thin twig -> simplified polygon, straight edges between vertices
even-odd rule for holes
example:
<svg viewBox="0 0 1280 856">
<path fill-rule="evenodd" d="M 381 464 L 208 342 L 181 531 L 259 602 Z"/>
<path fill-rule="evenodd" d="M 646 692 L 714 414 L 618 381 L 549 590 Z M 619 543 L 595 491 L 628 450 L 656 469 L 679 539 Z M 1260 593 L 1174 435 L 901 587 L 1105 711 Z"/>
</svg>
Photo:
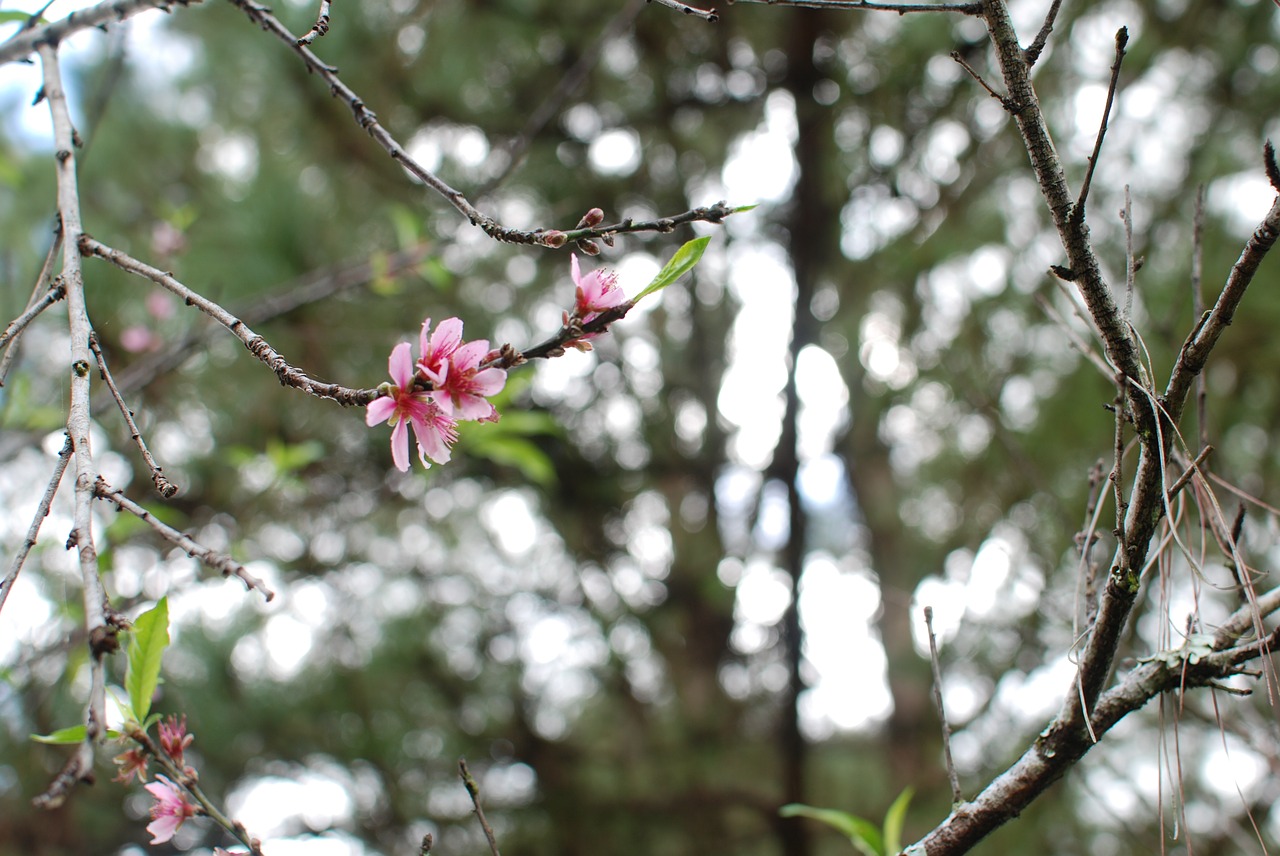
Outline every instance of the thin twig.
<svg viewBox="0 0 1280 856">
<path fill-rule="evenodd" d="M 317 39 L 325 35 L 330 29 L 331 0 L 321 0 L 321 5 L 316 23 L 308 33 L 296 41 L 299 46 L 309 46 Z"/>
<path fill-rule="evenodd" d="M 1121 214 L 1126 240 L 1126 262 L 1125 301 L 1122 312 L 1122 317 L 1125 323 L 1132 324 L 1132 307 L 1136 281 L 1136 274 L 1141 265 L 1141 261 L 1135 258 L 1133 243 L 1133 229 L 1132 204 L 1130 187 L 1127 183 L 1124 187 L 1124 204 Z"/>
<path fill-rule="evenodd" d="M 0 45 L 0 64 L 22 60 L 38 50 L 41 44 L 56 45 L 68 36 L 81 30 L 104 27 L 119 22 L 136 14 L 156 8 L 166 11 L 173 6 L 186 6 L 198 4 L 203 0 L 114 0 L 114 2 L 103 2 L 77 11 L 58 21 L 24 30 Z"/>
<path fill-rule="evenodd" d="M 73 448 L 69 437 L 59 454 L 53 473 L 34 514 L 25 539 L 14 559 L 6 576 L 0 583 L 0 610 L 2 610 L 7 597 L 19 574 L 31 549 L 35 546 L 42 523 L 49 513 L 50 507 L 72 454 Z"/>
<path fill-rule="evenodd" d="M 1040 30 L 1029 47 L 1023 52 L 1028 66 L 1034 66 L 1046 45 L 1061 6 L 1062 0 L 1053 0 L 1053 1 Z"/>
<path fill-rule="evenodd" d="M 697 8 L 689 5 L 678 0 L 646 0 L 646 2 L 656 2 L 660 5 L 679 11 L 687 15 L 698 17 L 709 22 L 715 22 L 719 19 L 714 6 L 706 10 Z"/>
<path fill-rule="evenodd" d="M 47 308 L 63 298 L 66 294 L 66 289 L 60 279 L 56 279 L 49 290 L 18 317 L 12 321 L 0 335 L 0 348 L 4 348 L 20 335 L 23 329 L 36 317 Z"/>
<path fill-rule="evenodd" d="M 936 637 L 933 626 L 933 606 L 924 606 L 924 613 L 929 639 L 931 664 L 933 673 L 933 694 L 941 725 L 944 756 L 953 797 L 953 805 L 963 803 L 963 794 L 960 788 L 957 771 L 952 757 L 950 745 L 951 731 L 945 712 L 941 690 L 942 679 Z"/>
<path fill-rule="evenodd" d="M 62 245 L 62 229 L 60 219 L 55 218 L 54 237 L 32 289 L 24 311 L 31 309 L 40 298 L 40 293 L 49 280 L 54 263 L 60 252 Z M 14 333 L 10 343 L 6 348 L 4 355 L 0 360 L 0 387 L 3 386 L 13 363 L 19 351 L 17 341 L 20 337 L 20 333 Z"/>
<path fill-rule="evenodd" d="M 388 254 L 379 252 L 362 261 L 344 263 L 311 272 L 287 284 L 277 291 L 233 311 L 234 315 L 251 326 L 266 323 L 301 308 L 365 285 L 376 279 L 394 277 L 416 265 L 426 257 L 431 244 L 424 242 L 403 250 Z M 149 354 L 133 363 L 115 377 L 122 394 L 130 394 L 144 387 L 160 375 L 175 368 L 200 351 L 200 346 L 210 340 L 217 330 L 200 325 L 169 342 L 160 351 Z"/>
<path fill-rule="evenodd" d="M 1093 556 L 1098 539 L 1096 532 L 1101 510 L 1101 498 L 1106 481 L 1103 460 L 1099 458 L 1090 469 L 1088 479 L 1090 489 L 1085 511 L 1084 526 L 1075 538 L 1080 552 L 1081 570 L 1078 590 L 1084 606 L 1083 624 L 1086 629 L 1093 624 L 1097 609 L 1097 563 Z M 1079 608 L 1073 614 L 1073 635 L 1079 638 L 1082 628 L 1074 622 L 1079 620 Z"/>
<path fill-rule="evenodd" d="M 680 222 L 703 221 L 717 223 L 736 211 L 723 203 L 644 223 L 630 221 L 612 226 L 561 231 L 554 229 L 515 229 L 478 210 L 465 195 L 415 160 L 379 122 L 376 115 L 353 90 L 338 78 L 336 69 L 322 62 L 304 45 L 299 45 L 289 30 L 264 7 L 250 0 L 229 0 L 264 30 L 288 44 L 299 56 L 310 71 L 322 79 L 329 87 L 331 94 L 345 102 L 352 112 L 354 120 L 402 167 L 429 188 L 444 198 L 472 224 L 479 227 L 492 238 L 502 242 L 558 248 L 570 241 L 595 237 L 603 237 L 622 232 L 669 231 Z"/>
<path fill-rule="evenodd" d="M 1121 27 L 1117 32 L 1115 38 L 1116 51 L 1104 110 L 1096 137 L 1092 154 L 1088 157 L 1088 165 L 1079 195 L 1071 216 L 1078 222 L 1083 222 L 1086 203 L 1102 145 L 1108 126 L 1109 117 L 1114 101 L 1120 70 L 1128 39 L 1127 27 Z"/>
<path fill-rule="evenodd" d="M 980 74 L 959 51 L 952 51 L 949 56 L 958 64 L 993 98 L 1001 103 L 1005 109 L 1012 112 L 1013 108 L 1012 102 L 1005 96 L 995 91 Z"/>
<path fill-rule="evenodd" d="M 649 0 L 632 0 L 616 13 L 605 26 L 594 41 L 563 76 L 549 94 L 529 116 L 518 134 L 494 150 L 489 159 L 492 164 L 505 157 L 506 163 L 475 192 L 478 197 L 486 196 L 502 183 L 523 161 L 528 147 L 550 120 L 560 112 L 565 102 L 579 90 L 592 70 L 598 63 L 606 45 L 623 34 L 630 27 Z"/>
<path fill-rule="evenodd" d="M 459 759 L 459 769 L 462 780 L 474 807 L 474 811 L 486 836 L 492 856 L 500 856 L 496 837 L 484 814 L 481 804 L 478 784 L 472 776 L 464 759 Z"/>
<path fill-rule="evenodd" d="M 1169 489 L 1167 496 L 1168 500 L 1173 500 L 1198 473 L 1210 454 L 1215 450 L 1213 446 L 1205 446 L 1182 474 Z"/>
<path fill-rule="evenodd" d="M 936 3 L 904 4 L 869 2 L 862 0 L 727 0 L 731 6 L 734 2 L 754 3 L 799 8 L 847 10 L 887 11 L 903 14 L 921 12 L 946 12 L 959 13 L 972 16 L 981 16 L 983 12 L 981 3 Z"/>
<path fill-rule="evenodd" d="M 189 305 L 194 305 L 226 328 L 241 341 L 252 354 L 275 372 L 281 383 L 319 397 L 329 399 L 345 406 L 359 406 L 367 404 L 379 395 L 374 389 L 359 390 L 314 380 L 299 369 L 291 365 L 262 337 L 254 332 L 242 321 L 217 304 L 184 285 L 171 275 L 99 242 L 86 234 L 79 243 L 82 252 L 105 259 L 123 270 L 149 279 L 180 297 Z"/>
<path fill-rule="evenodd" d="M 129 512 L 147 524 L 163 538 L 178 547 L 191 557 L 226 576 L 233 576 L 241 580 L 248 590 L 259 590 L 268 602 L 274 598 L 274 592 L 259 579 L 250 573 L 238 562 L 226 555 L 205 547 L 186 535 L 160 521 L 142 506 L 126 497 L 122 491 L 113 487 L 100 477 L 94 482 L 94 494 L 99 498 L 115 504 L 119 510 Z"/>
<path fill-rule="evenodd" d="M 1213 308 L 1187 339 L 1183 345 L 1167 386 L 1164 398 L 1172 419 L 1177 420 L 1180 416 L 1194 379 L 1200 375 L 1217 340 L 1232 320 L 1262 261 L 1280 236 L 1280 197 L 1276 198 L 1270 209 L 1248 240 L 1223 287 Z"/>
<path fill-rule="evenodd" d="M 145 463 L 150 470 L 153 483 L 157 491 L 165 498 L 171 498 L 178 493 L 178 487 L 168 480 L 162 473 L 162 469 L 156 462 L 148 449 L 134 418 L 132 412 L 123 399 L 110 373 L 95 332 L 91 332 L 89 342 L 90 349 L 95 356 L 100 374 L 123 416 L 130 433 L 130 438 L 139 449 Z"/>
</svg>

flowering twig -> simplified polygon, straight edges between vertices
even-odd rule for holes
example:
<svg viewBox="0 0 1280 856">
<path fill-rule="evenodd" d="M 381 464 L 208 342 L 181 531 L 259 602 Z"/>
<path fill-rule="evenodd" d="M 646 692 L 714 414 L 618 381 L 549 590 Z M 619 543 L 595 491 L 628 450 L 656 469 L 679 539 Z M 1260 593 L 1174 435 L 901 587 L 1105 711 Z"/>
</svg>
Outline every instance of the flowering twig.
<svg viewBox="0 0 1280 856">
<path fill-rule="evenodd" d="M 123 399 L 112 377 L 101 349 L 95 332 L 90 332 L 89 345 L 98 365 L 99 373 L 115 401 L 128 427 L 131 439 L 139 449 L 144 461 L 151 473 L 153 483 L 157 491 L 165 498 L 172 498 L 178 491 L 178 487 L 168 480 L 162 473 L 162 469 L 155 461 L 149 450 L 133 417 L 133 413 Z"/>
<path fill-rule="evenodd" d="M 9 592 L 16 580 L 30 551 L 35 545 L 43 521 L 48 515 L 52 501 L 56 493 L 63 475 L 68 465 L 73 449 L 70 439 L 68 438 L 59 454 L 57 462 L 45 492 L 38 505 L 24 541 L 14 558 L 9 571 L 0 583 L 0 610 L 2 610 Z"/>
<path fill-rule="evenodd" d="M 205 793 L 198 783 L 198 779 L 193 770 L 185 766 L 181 757 L 174 758 L 163 746 L 158 746 L 150 736 L 140 728 L 134 728 L 128 731 L 128 737 L 144 748 L 164 771 L 169 779 L 196 800 L 200 807 L 200 812 L 225 829 L 247 847 L 251 856 L 263 856 L 260 841 L 249 834 L 243 824 L 228 817 Z M 162 729 L 162 743 L 165 734 Z"/>
<path fill-rule="evenodd" d="M 316 23 L 308 33 L 296 41 L 299 46 L 310 46 L 316 39 L 326 35 L 330 28 L 330 22 L 331 0 L 321 0 L 320 9 Z"/>
<path fill-rule="evenodd" d="M 320 61 L 306 45 L 299 44 L 290 31 L 263 6 L 250 0 L 229 0 L 264 30 L 288 44 L 301 58 L 310 72 L 316 74 L 329 86 L 331 94 L 348 105 L 356 122 L 398 163 L 408 172 L 445 199 L 471 223 L 496 240 L 509 243 L 551 247 L 564 246 L 566 234 L 570 240 L 600 236 L 610 233 L 650 231 L 670 231 L 677 223 L 698 220 L 717 223 L 735 211 L 725 206 L 696 209 L 674 217 L 651 221 L 652 225 L 630 221 L 606 229 L 562 231 L 553 229 L 518 229 L 507 226 L 476 208 L 461 191 L 454 188 L 414 159 L 378 120 L 376 115 L 354 91 L 338 78 L 336 69 Z"/>
<path fill-rule="evenodd" d="M 274 592 L 259 579 L 251 574 L 238 562 L 226 555 L 205 547 L 186 535 L 160 521 L 143 507 L 130 499 L 99 476 L 94 483 L 94 496 L 115 504 L 119 510 L 127 511 L 146 523 L 162 537 L 205 565 L 227 576 L 233 576 L 241 580 L 248 590 L 258 589 L 267 601 L 273 600 Z"/>
</svg>

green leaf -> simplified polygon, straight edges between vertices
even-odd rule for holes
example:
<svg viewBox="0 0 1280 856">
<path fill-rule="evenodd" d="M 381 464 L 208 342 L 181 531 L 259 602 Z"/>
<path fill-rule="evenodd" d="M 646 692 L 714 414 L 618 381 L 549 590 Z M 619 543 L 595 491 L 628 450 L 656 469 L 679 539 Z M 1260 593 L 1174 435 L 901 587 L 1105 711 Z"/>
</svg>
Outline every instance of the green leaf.
<svg viewBox="0 0 1280 856">
<path fill-rule="evenodd" d="M 883 837 L 884 853 L 889 854 L 897 854 L 901 849 L 901 835 L 905 820 L 906 811 L 913 796 L 913 791 L 912 787 L 906 787 L 897 797 L 886 812 L 883 827 Z"/>
<path fill-rule="evenodd" d="M 79 743 L 84 741 L 87 730 L 85 724 L 59 729 L 47 735 L 31 735 L 30 739 L 40 743 L 58 745 Z"/>
<path fill-rule="evenodd" d="M 759 203 L 754 203 L 756 204 L 744 205 L 735 207 L 732 209 L 732 213 L 745 213 L 759 207 Z"/>
<path fill-rule="evenodd" d="M 804 817 L 824 823 L 847 835 L 854 847 L 866 856 L 881 856 L 885 852 L 880 831 L 869 821 L 846 812 L 835 810 L 817 808 L 801 804 L 789 804 L 779 809 L 779 814 L 784 817 Z"/>
<path fill-rule="evenodd" d="M 150 711 L 152 697 L 159 682 L 161 663 L 164 651 L 170 643 L 167 598 L 161 598 L 155 607 L 139 616 L 135 621 L 128 648 L 128 660 L 125 687 L 128 692 L 134 720 L 142 721 Z"/>
<path fill-rule="evenodd" d="M 47 735 L 30 735 L 30 739 L 36 742 L 54 745 L 61 745 L 76 744 L 84 741 L 87 731 L 86 725 L 78 725 L 57 730 Z M 105 735 L 107 739 L 117 739 L 122 735 L 119 731 L 112 729 L 107 729 Z"/>
<path fill-rule="evenodd" d="M 673 256 L 649 285 L 634 298 L 632 302 L 637 302 L 648 295 L 669 286 L 690 270 L 697 264 L 710 240 L 710 236 L 705 236 L 685 243 Z"/>
<path fill-rule="evenodd" d="M 20 22 L 25 23 L 33 18 L 31 12 L 13 11 L 0 11 L 0 24 L 15 22 Z M 33 23 L 37 24 L 44 24 L 48 21 L 42 16 L 38 16 Z"/>
</svg>

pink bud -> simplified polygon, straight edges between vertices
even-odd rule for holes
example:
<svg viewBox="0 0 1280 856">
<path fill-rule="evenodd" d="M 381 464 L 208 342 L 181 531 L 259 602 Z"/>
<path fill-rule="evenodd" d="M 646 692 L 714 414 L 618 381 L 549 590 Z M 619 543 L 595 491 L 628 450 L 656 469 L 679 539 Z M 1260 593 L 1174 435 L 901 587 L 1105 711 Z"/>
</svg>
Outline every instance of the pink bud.
<svg viewBox="0 0 1280 856">
<path fill-rule="evenodd" d="M 558 230 L 548 230 L 540 234 L 539 240 L 542 245 L 552 248 L 558 248 L 564 246 L 567 240 L 567 236 L 562 232 Z"/>
<path fill-rule="evenodd" d="M 586 212 L 579 222 L 577 228 L 593 228 L 603 222 L 604 216 L 602 209 L 595 207 Z"/>
<path fill-rule="evenodd" d="M 578 248 L 585 254 L 590 256 L 594 256 L 600 254 L 600 248 L 597 243 L 589 239 L 579 239 L 577 243 Z"/>
</svg>

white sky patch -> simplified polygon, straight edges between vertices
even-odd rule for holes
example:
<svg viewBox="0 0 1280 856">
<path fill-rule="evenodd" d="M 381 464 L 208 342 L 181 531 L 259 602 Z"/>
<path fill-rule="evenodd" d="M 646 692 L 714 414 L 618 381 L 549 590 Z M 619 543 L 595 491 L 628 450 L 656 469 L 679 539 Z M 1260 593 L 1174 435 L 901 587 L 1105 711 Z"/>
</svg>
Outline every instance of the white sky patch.
<svg viewBox="0 0 1280 856">
<path fill-rule="evenodd" d="M 255 779 L 235 790 L 227 797 L 230 814 L 258 836 L 276 836 L 296 831 L 299 821 L 310 830 L 320 831 L 351 819 L 355 806 L 346 786 L 330 777 L 307 771 L 294 778 L 273 776 Z M 314 852 L 337 855 L 360 852 L 343 845 L 345 849 L 322 849 Z"/>
<path fill-rule="evenodd" d="M 835 361 L 824 349 L 811 345 L 806 347 L 799 353 L 796 377 L 797 389 L 802 404 L 798 424 L 800 455 L 802 460 L 816 458 L 829 450 L 835 433 L 845 419 L 848 393 Z"/>
<path fill-rule="evenodd" d="M 786 383 L 789 324 L 793 309 L 794 281 L 779 247 L 767 244 L 753 247 L 731 246 L 729 284 L 741 304 L 731 335 L 731 361 L 722 383 L 717 405 L 721 414 L 738 429 L 732 444 L 735 456 L 749 466 L 763 466 L 771 456 L 777 441 L 783 409 L 779 395 Z"/>
<path fill-rule="evenodd" d="M 527 499 L 516 492 L 507 491 L 485 503 L 480 510 L 481 519 L 501 548 L 510 555 L 519 556 L 527 553 L 534 547 L 537 537 L 537 526 Z"/>
<path fill-rule="evenodd" d="M 869 574 L 844 572 L 827 556 L 810 559 L 801 581 L 799 607 L 806 640 L 805 654 L 817 677 L 801 706 L 802 723 L 816 737 L 834 726 L 841 729 L 857 729 L 886 716 L 893 706 L 887 682 L 887 662 L 883 648 L 873 629 L 873 621 L 881 606 L 879 586 Z"/>
<path fill-rule="evenodd" d="M 786 92 L 774 91 L 766 99 L 764 120 L 758 129 L 734 143 L 722 172 L 722 179 L 728 191 L 728 196 L 740 204 L 782 200 L 788 196 L 796 179 L 797 168 L 792 149 L 798 133 L 793 98 Z"/>
<path fill-rule="evenodd" d="M 634 130 L 627 128 L 620 128 L 606 131 L 591 142 L 588 148 L 588 158 L 594 170 L 600 174 L 614 176 L 627 176 L 634 172 L 640 164 L 640 139 Z"/>
</svg>

